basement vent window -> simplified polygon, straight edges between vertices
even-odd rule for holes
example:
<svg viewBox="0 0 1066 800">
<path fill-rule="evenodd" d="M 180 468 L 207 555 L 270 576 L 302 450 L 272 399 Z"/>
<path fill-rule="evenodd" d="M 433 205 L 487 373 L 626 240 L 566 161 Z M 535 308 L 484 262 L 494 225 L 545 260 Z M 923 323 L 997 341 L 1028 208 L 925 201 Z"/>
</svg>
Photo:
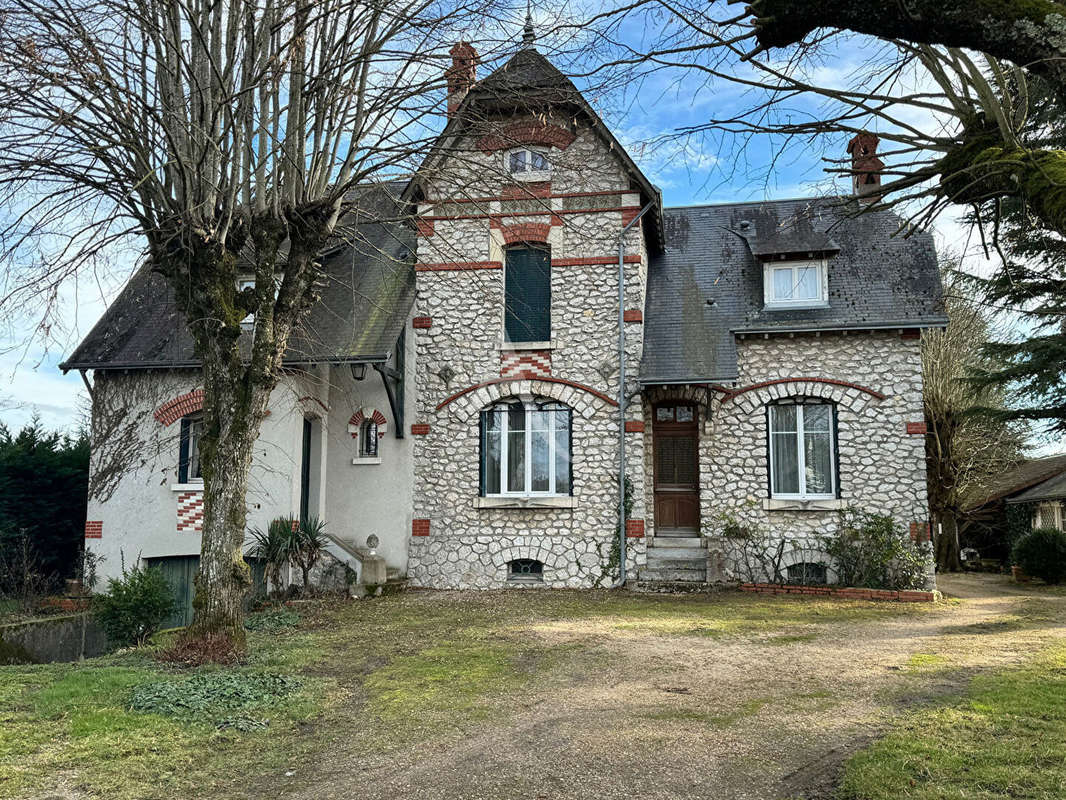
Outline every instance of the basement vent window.
<svg viewBox="0 0 1066 800">
<path fill-rule="evenodd" d="M 519 582 L 541 582 L 543 579 L 543 562 L 533 559 L 517 559 L 508 562 L 508 580 Z"/>
<path fill-rule="evenodd" d="M 787 567 L 787 579 L 789 584 L 810 585 L 824 585 L 828 583 L 827 568 L 824 564 L 811 562 L 800 562 Z"/>
</svg>

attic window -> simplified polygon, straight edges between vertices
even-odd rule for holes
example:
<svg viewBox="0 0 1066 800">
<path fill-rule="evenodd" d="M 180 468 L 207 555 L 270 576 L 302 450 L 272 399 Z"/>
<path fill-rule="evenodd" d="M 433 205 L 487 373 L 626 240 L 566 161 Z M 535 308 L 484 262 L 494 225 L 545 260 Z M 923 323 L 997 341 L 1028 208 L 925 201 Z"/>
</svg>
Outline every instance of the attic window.
<svg viewBox="0 0 1066 800">
<path fill-rule="evenodd" d="M 539 149 L 525 148 L 516 148 L 506 152 L 506 165 L 508 173 L 519 178 L 534 175 L 540 178 L 545 173 L 550 171 L 550 164 L 545 151 Z"/>
<path fill-rule="evenodd" d="M 828 306 L 827 275 L 826 260 L 804 260 L 797 261 L 765 262 L 764 267 L 764 300 L 767 308 L 812 308 Z"/>
</svg>

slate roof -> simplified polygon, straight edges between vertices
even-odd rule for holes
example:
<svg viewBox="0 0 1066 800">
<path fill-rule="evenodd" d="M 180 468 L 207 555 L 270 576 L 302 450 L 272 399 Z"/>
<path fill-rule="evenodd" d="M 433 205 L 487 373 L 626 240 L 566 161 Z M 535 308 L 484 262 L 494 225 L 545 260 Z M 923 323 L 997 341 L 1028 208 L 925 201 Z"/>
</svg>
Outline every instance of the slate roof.
<svg viewBox="0 0 1066 800">
<path fill-rule="evenodd" d="M 833 197 L 670 208 L 664 209 L 664 253 L 650 258 L 641 383 L 728 382 L 738 377 L 736 335 L 742 333 L 921 327 L 946 325 L 937 260 L 932 236 L 927 232 L 897 233 L 902 220 L 889 210 L 860 213 L 855 198 Z M 764 310 L 763 259 L 786 253 L 806 257 L 808 253 L 828 258 L 829 306 L 821 309 Z"/>
<path fill-rule="evenodd" d="M 346 201 L 354 208 L 339 224 L 335 242 L 323 256 L 326 286 L 307 320 L 293 333 L 285 359 L 285 363 L 386 361 L 393 350 L 415 299 L 414 261 L 415 235 L 398 199 L 407 185 L 405 181 L 356 188 Z M 198 366 L 192 340 L 171 289 L 162 277 L 142 266 L 68 360 L 59 366 L 63 369 L 106 369 Z"/>
<path fill-rule="evenodd" d="M 1009 498 L 1008 502 L 1030 502 L 1022 499 L 1019 493 L 1038 488 L 1050 480 L 1066 478 L 1066 454 L 1027 460 L 1004 472 L 978 496 L 964 504 L 966 510 L 974 509 L 1004 498 Z"/>
<path fill-rule="evenodd" d="M 1014 497 L 1008 499 L 1006 503 L 1024 503 L 1048 500 L 1059 500 L 1066 499 L 1066 469 L 1064 472 L 1041 483 Z"/>
</svg>

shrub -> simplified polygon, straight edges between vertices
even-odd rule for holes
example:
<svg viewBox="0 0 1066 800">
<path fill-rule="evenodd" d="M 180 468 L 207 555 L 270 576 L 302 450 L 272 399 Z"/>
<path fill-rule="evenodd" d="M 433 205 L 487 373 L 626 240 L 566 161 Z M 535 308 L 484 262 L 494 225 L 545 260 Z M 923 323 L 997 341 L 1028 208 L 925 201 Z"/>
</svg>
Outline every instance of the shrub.
<svg viewBox="0 0 1066 800">
<path fill-rule="evenodd" d="M 135 567 L 124 572 L 122 578 L 111 578 L 108 583 L 108 591 L 93 598 L 93 612 L 112 643 L 120 645 L 141 644 L 159 628 L 164 619 L 174 611 L 175 604 L 171 586 L 158 568 Z"/>
<path fill-rule="evenodd" d="M 271 608 L 250 615 L 245 619 L 244 626 L 249 631 L 272 633 L 295 626 L 300 622 L 301 618 L 299 614 L 286 608 Z"/>
<path fill-rule="evenodd" d="M 924 585 L 925 575 L 929 560 L 928 554 L 911 542 L 909 536 L 890 516 L 847 509 L 842 513 L 836 533 L 826 541 L 825 550 L 835 561 L 839 583 L 848 586 L 894 590 L 919 588 Z"/>
<path fill-rule="evenodd" d="M 1012 561 L 1026 573 L 1052 584 L 1061 582 L 1066 576 L 1066 533 L 1053 528 L 1038 528 L 1024 534 L 1015 542 L 1012 552 Z"/>
</svg>

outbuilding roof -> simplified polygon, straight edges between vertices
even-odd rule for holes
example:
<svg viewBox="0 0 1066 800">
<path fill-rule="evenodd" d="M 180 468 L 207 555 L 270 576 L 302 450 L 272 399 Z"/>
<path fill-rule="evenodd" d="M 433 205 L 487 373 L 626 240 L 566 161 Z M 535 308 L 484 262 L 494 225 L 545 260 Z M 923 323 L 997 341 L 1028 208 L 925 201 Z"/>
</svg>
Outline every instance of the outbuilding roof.
<svg viewBox="0 0 1066 800">
<path fill-rule="evenodd" d="M 904 229 L 902 219 L 891 211 L 862 209 L 854 198 L 822 198 L 664 208 L 664 253 L 650 258 L 641 379 L 643 384 L 733 381 L 738 377 L 736 340 L 737 334 L 845 330 L 935 327 L 946 325 L 934 238 L 927 232 Z M 763 264 L 781 257 L 828 259 L 828 308 L 767 310 L 764 305 Z"/>
<path fill-rule="evenodd" d="M 326 285 L 308 317 L 292 335 L 284 361 L 290 364 L 338 362 L 375 362 L 389 359 L 414 302 L 414 260 L 415 234 L 399 200 L 407 182 L 395 182 L 355 188 L 347 200 L 352 210 L 345 215 L 323 260 Z M 139 270 L 70 357 L 60 366 L 63 370 L 191 367 L 199 365 L 192 338 L 168 282 L 145 266 Z M 242 345 L 250 344 L 249 333 L 242 336 Z"/>
<path fill-rule="evenodd" d="M 1066 499 L 1066 470 L 1061 473 L 1044 481 L 1021 493 L 1006 500 L 1008 504 Z"/>
</svg>

